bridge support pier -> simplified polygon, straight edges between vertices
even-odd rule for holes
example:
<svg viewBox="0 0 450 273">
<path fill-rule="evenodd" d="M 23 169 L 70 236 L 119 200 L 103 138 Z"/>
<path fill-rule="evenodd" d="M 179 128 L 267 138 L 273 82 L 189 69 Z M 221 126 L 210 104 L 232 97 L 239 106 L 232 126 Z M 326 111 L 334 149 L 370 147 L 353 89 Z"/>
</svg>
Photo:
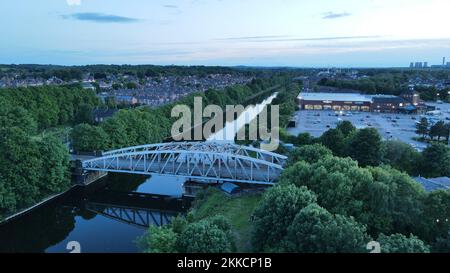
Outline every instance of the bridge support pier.
<svg viewBox="0 0 450 273">
<path fill-rule="evenodd" d="M 75 161 L 72 161 L 72 178 L 73 184 L 81 186 L 87 186 L 96 181 L 108 175 L 108 172 L 100 171 L 83 171 L 82 164 L 83 163 L 79 160 Z"/>
</svg>

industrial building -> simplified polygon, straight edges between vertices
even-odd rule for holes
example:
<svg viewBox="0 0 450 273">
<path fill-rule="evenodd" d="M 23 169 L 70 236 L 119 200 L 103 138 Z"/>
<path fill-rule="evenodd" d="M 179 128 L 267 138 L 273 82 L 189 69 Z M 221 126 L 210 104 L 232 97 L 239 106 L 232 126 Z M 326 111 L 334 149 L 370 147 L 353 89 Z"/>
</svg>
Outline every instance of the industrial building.
<svg viewBox="0 0 450 273">
<path fill-rule="evenodd" d="M 300 109 L 305 110 L 329 110 L 338 111 L 342 110 L 351 111 L 370 111 L 371 107 L 372 99 L 370 96 L 363 95 L 355 93 L 331 93 L 301 92 L 298 97 L 298 102 Z"/>
</svg>

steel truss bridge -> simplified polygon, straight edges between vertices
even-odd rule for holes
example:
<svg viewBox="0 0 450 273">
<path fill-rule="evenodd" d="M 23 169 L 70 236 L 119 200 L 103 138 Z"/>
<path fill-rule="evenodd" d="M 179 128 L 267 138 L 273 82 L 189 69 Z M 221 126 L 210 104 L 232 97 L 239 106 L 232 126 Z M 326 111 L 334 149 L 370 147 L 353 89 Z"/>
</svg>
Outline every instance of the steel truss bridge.
<svg viewBox="0 0 450 273">
<path fill-rule="evenodd" d="M 169 143 L 153 144 L 132 147 L 105 152 L 100 157 L 82 161 L 83 171 L 99 171 L 148 175 L 155 174 L 178 176 L 190 179 L 196 179 L 219 182 L 236 182 L 256 184 L 273 184 L 279 176 L 286 161 L 287 157 L 274 153 L 251 147 L 241 146 L 235 144 L 220 142 L 173 142 Z"/>
</svg>

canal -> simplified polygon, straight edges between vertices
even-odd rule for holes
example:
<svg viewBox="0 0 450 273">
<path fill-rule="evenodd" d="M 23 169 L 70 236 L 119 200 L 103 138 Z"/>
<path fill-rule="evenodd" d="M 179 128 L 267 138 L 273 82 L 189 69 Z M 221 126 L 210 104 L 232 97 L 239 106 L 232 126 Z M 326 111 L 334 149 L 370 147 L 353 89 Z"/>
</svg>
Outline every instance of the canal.
<svg viewBox="0 0 450 273">
<path fill-rule="evenodd" d="M 184 191 L 182 178 L 154 176 L 150 178 L 136 175 L 110 174 L 105 178 L 86 188 L 82 187 L 75 188 L 64 195 L 50 201 L 40 207 L 5 224 L 0 226 L 0 252 L 35 252 L 64 253 L 70 251 L 66 249 L 68 242 L 75 241 L 81 244 L 81 252 L 104 252 L 108 253 L 121 252 L 130 253 L 139 252 L 135 239 L 142 235 L 149 225 L 163 225 L 169 223 L 172 217 L 186 212 L 189 208 L 190 200 L 181 198 Z"/>
<path fill-rule="evenodd" d="M 82 253 L 133 253 L 140 252 L 136 239 L 144 234 L 150 225 L 160 226 L 170 223 L 171 219 L 177 215 L 186 213 L 190 207 L 191 198 L 182 198 L 186 193 L 184 179 L 175 177 L 153 175 L 152 177 L 120 174 L 110 174 L 103 179 L 94 183 L 88 187 L 78 187 L 59 197 L 48 202 L 43 205 L 0 226 L 0 252 L 28 252 L 69 253 L 68 244 L 74 241 L 80 244 Z M 256 106 L 247 110 L 235 121 L 227 124 L 223 130 L 212 136 L 208 140 L 232 142 L 237 131 L 254 118 L 277 96 L 274 94 Z"/>
</svg>

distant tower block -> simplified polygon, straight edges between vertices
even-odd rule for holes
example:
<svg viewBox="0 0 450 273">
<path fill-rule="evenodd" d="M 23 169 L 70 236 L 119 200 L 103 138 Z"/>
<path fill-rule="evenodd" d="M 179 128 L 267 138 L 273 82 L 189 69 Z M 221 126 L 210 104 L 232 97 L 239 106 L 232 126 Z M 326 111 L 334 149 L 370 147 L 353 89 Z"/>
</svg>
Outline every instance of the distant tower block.
<svg viewBox="0 0 450 273">
<path fill-rule="evenodd" d="M 423 67 L 426 68 L 428 67 L 428 62 L 424 62 Z"/>
<path fill-rule="evenodd" d="M 412 61 L 410 64 L 410 68 L 414 68 L 414 63 Z"/>
<path fill-rule="evenodd" d="M 443 60 L 442 65 L 445 66 L 446 62 L 446 57 L 443 57 Z"/>
</svg>

